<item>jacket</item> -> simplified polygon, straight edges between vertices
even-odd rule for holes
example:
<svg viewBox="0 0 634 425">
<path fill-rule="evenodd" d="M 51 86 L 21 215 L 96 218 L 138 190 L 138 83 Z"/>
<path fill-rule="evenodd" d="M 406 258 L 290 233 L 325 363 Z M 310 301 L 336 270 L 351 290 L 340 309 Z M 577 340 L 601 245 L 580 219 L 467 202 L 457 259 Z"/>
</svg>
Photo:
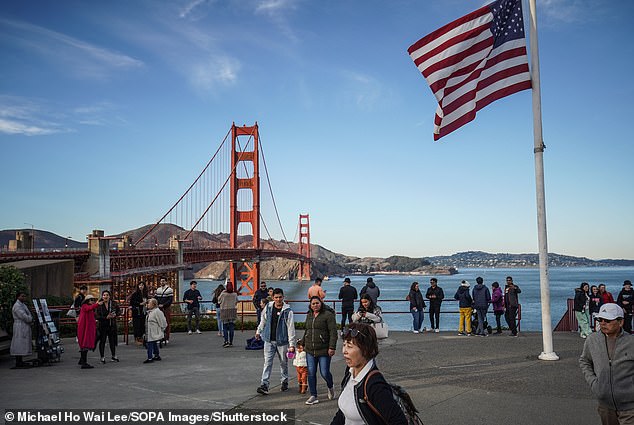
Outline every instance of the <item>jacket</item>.
<svg viewBox="0 0 634 425">
<path fill-rule="evenodd" d="M 83 303 L 81 308 L 77 326 L 77 338 L 80 349 L 94 349 L 96 344 L 96 331 L 95 310 L 99 307 L 98 303 L 91 304 Z"/>
<path fill-rule="evenodd" d="M 117 326 L 116 320 L 116 316 L 120 316 L 120 310 L 119 306 L 117 302 L 110 300 L 110 310 L 108 310 L 108 306 L 105 302 L 96 309 L 95 314 L 100 332 L 116 332 Z M 116 314 L 115 318 L 107 318 L 108 314 L 112 312 Z"/>
<path fill-rule="evenodd" d="M 485 285 L 481 284 L 476 284 L 472 291 L 472 295 L 474 308 L 479 309 L 488 309 L 488 306 L 491 301 L 491 297 L 489 289 Z"/>
<path fill-rule="evenodd" d="M 159 305 L 163 309 L 169 309 L 173 301 L 174 296 L 174 292 L 172 288 L 168 286 L 163 287 L 159 287 L 156 291 L 155 296 Z"/>
<path fill-rule="evenodd" d="M 613 303 L 615 302 L 613 297 L 611 293 L 607 291 L 606 291 L 602 293 L 600 291 L 600 295 L 602 299 L 602 304 L 609 303 Z"/>
<path fill-rule="evenodd" d="M 132 313 L 132 317 L 143 317 L 145 313 L 145 307 L 140 304 L 147 301 L 147 297 L 141 291 L 136 291 L 131 295 L 129 304 L 131 308 Z"/>
<path fill-rule="evenodd" d="M 634 297 L 634 289 L 627 291 L 623 288 L 618 295 L 616 303 L 623 308 L 626 314 L 630 315 L 633 313 Z M 623 301 L 627 301 L 630 303 L 624 306 Z"/>
<path fill-rule="evenodd" d="M 363 380 L 356 384 L 354 388 L 355 402 L 358 411 L 363 419 L 365 424 L 372 425 L 385 425 L 384 419 L 391 425 L 407 425 L 407 420 L 400 407 L 394 398 L 392 390 L 381 373 L 372 375 L 368 380 L 367 376 L 374 370 L 378 370 L 376 362 Z M 330 425 L 344 425 L 346 420 L 342 411 L 338 409 Z M 364 387 L 367 380 L 367 397 L 371 404 L 379 411 L 383 418 L 377 417 L 364 399 Z M 341 385 L 342 391 L 346 386 L 351 376 L 350 368 L 346 368 L 345 374 Z"/>
<path fill-rule="evenodd" d="M 238 297 L 236 292 L 229 293 L 225 289 L 218 298 L 220 304 L 221 312 L 221 320 L 226 323 L 234 322 L 237 317 L 237 307 Z"/>
<path fill-rule="evenodd" d="M 164 337 L 164 332 L 167 327 L 167 322 L 163 313 L 158 307 L 148 311 L 146 317 L 146 340 L 149 342 L 162 340 Z"/>
<path fill-rule="evenodd" d="M 428 300 L 429 298 L 430 305 L 439 306 L 441 305 L 442 301 L 444 298 L 444 293 L 443 289 L 438 286 L 434 288 L 430 286 L 427 290 L 425 296 Z M 434 298 L 430 298 L 431 294 L 437 296 Z"/>
<path fill-rule="evenodd" d="M 513 288 L 505 287 L 505 297 L 504 295 L 505 308 L 510 308 L 508 307 L 517 308 L 519 305 L 518 293 L 521 293 L 521 289 L 517 285 L 513 285 Z"/>
<path fill-rule="evenodd" d="M 256 310 L 260 310 L 261 308 L 261 301 L 262 299 L 266 299 L 268 296 L 268 290 L 257 289 L 259 290 L 255 291 L 254 295 L 252 299 L 253 305 L 255 306 Z"/>
<path fill-rule="evenodd" d="M 342 300 L 341 306 L 342 310 L 354 310 L 354 302 L 358 297 L 356 288 L 351 285 L 345 285 L 340 288 L 339 294 L 337 298 Z"/>
<path fill-rule="evenodd" d="M 294 348 L 296 336 L 295 334 L 294 317 L 293 312 L 288 303 L 283 303 L 283 304 L 279 319 L 277 323 L 276 336 L 276 341 L 277 345 L 288 345 Z M 260 335 L 264 341 L 270 343 L 271 329 L 271 315 L 273 311 L 274 302 L 270 302 L 262 311 L 261 319 L 256 331 L 256 335 Z"/>
<path fill-rule="evenodd" d="M 359 322 L 368 324 L 379 323 L 383 321 L 382 316 L 382 311 L 380 307 L 376 306 L 372 312 L 366 312 L 365 309 L 359 308 L 359 310 L 352 315 L 352 322 Z M 365 312 L 365 316 L 361 314 Z"/>
<path fill-rule="evenodd" d="M 24 356 L 32 354 L 32 332 L 31 327 L 33 320 L 31 313 L 27 305 L 19 300 L 16 300 L 12 308 L 13 321 L 13 334 L 10 347 L 10 355 L 15 356 Z"/>
<path fill-rule="evenodd" d="M 460 286 L 454 296 L 454 299 L 459 300 L 459 308 L 471 308 L 473 304 L 473 300 L 469 292 L 469 287 Z"/>
<path fill-rule="evenodd" d="M 613 360 L 608 359 L 607 338 L 600 330 L 587 336 L 579 362 L 586 381 L 602 406 L 619 411 L 634 410 L 634 337 L 622 331 L 617 337 Z"/>
<path fill-rule="evenodd" d="M 423 296 L 421 292 L 410 289 L 408 296 L 408 299 L 410 303 L 410 311 L 411 311 L 415 308 L 419 311 L 423 311 L 424 308 L 426 308 L 426 304 L 423 298 Z"/>
<path fill-rule="evenodd" d="M 360 293 L 360 297 L 361 296 L 367 293 L 372 299 L 374 304 L 377 305 L 377 300 L 380 295 L 380 290 L 373 281 L 368 283 L 361 289 Z"/>
<path fill-rule="evenodd" d="M 200 299 L 202 299 L 202 296 L 198 289 L 195 290 L 189 289 L 184 293 L 183 297 L 183 301 L 184 303 L 187 299 L 188 300 L 194 301 L 190 304 L 191 303 L 186 303 L 187 308 L 188 310 L 192 310 L 195 308 L 199 308 L 200 306 Z"/>
<path fill-rule="evenodd" d="M 504 310 L 504 296 L 501 288 L 499 287 L 498 287 L 493 289 L 491 299 L 493 307 L 493 311 L 496 312 L 503 312 Z"/>
<path fill-rule="evenodd" d="M 302 339 L 304 343 L 305 351 L 315 357 L 324 356 L 328 355 L 328 349 L 336 349 L 336 345 L 338 334 L 335 314 L 325 308 L 315 317 L 312 311 L 308 311 L 306 318 L 305 326 L 306 330 Z"/>
<path fill-rule="evenodd" d="M 589 310 L 590 314 L 597 313 L 599 312 L 600 308 L 600 307 L 603 303 L 602 297 L 598 294 L 595 295 L 593 294 L 590 295 L 589 304 Z"/>
<path fill-rule="evenodd" d="M 585 292 L 580 288 L 575 288 L 574 304 L 573 309 L 575 311 L 579 312 L 583 312 L 586 308 L 586 304 L 588 301 L 588 296 L 586 292 Z"/>
</svg>

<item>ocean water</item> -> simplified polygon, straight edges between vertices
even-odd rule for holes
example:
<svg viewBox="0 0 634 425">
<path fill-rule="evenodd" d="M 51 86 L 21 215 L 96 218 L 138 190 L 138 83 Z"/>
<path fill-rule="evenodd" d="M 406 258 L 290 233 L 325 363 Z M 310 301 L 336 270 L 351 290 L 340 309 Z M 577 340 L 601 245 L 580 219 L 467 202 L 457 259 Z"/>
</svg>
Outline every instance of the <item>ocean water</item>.
<svg viewBox="0 0 634 425">
<path fill-rule="evenodd" d="M 452 299 L 461 281 L 468 280 L 473 288 L 476 276 L 481 276 L 484 280 L 485 285 L 491 289 L 491 282 L 498 281 L 503 289 L 506 276 L 511 276 L 522 291 L 519 297 L 522 308 L 521 331 L 541 331 L 541 301 L 539 277 L 539 269 L 497 268 L 478 268 L 476 269 L 460 269 L 458 274 L 450 276 L 436 276 L 445 293 L 445 299 Z M 603 267 L 599 268 L 549 268 L 551 302 L 551 315 L 553 329 L 566 311 L 566 299 L 574 297 L 574 291 L 583 281 L 595 286 L 603 282 L 616 299 L 624 280 L 628 279 L 634 281 L 634 267 Z M 409 302 L 405 300 L 412 282 L 419 282 L 423 295 L 429 286 L 429 279 L 433 276 L 412 276 L 374 275 L 373 279 L 382 292 L 378 302 L 385 313 L 384 318 L 392 330 L 412 330 L 412 318 L 409 312 Z M 305 294 L 313 282 L 279 281 L 267 281 L 268 287 L 278 287 L 282 288 L 296 315 L 296 320 L 304 322 L 308 304 Z M 326 292 L 326 300 L 336 300 L 344 278 L 332 278 L 321 285 Z M 197 279 L 198 288 L 206 301 L 211 300 L 213 290 L 222 282 Z M 451 313 L 441 313 L 441 330 L 453 330 L 457 328 L 458 315 Z M 354 275 L 349 277 L 359 292 L 365 284 L 368 276 Z M 441 311 L 457 311 L 458 307 L 456 302 L 444 302 Z M 488 318 L 490 324 L 496 321 L 490 308 Z M 425 314 L 424 326 L 430 326 L 429 315 Z M 181 294 L 190 287 L 187 281 L 181 289 Z M 211 308 L 211 302 L 203 303 L 203 308 Z M 339 311 L 339 304 L 335 310 Z M 341 321 L 338 314 L 337 321 Z"/>
</svg>

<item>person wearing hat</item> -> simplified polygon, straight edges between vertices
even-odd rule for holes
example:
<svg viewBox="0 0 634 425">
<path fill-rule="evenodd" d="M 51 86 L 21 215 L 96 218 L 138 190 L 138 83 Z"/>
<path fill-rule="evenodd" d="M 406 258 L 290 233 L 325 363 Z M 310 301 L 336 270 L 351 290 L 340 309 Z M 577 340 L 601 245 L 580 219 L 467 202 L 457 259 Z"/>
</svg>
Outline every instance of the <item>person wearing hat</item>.
<svg viewBox="0 0 634 425">
<path fill-rule="evenodd" d="M 350 278 L 346 277 L 343 282 L 343 284 L 339 292 L 338 299 L 342 300 L 341 303 L 341 313 L 342 317 L 341 322 L 341 328 L 343 333 L 347 317 L 348 322 L 352 324 L 352 315 L 354 312 L 354 303 L 358 296 L 356 288 L 353 285 L 352 287 Z"/>
<path fill-rule="evenodd" d="M 472 331 L 471 326 L 471 319 L 473 300 L 470 294 L 470 283 L 463 279 L 454 297 L 454 299 L 459 301 L 460 320 L 458 334 L 465 335 L 466 330 L 466 335 L 470 336 Z"/>
<path fill-rule="evenodd" d="M 94 350 L 96 345 L 96 329 L 95 310 L 104 303 L 102 300 L 95 302 L 96 298 L 92 294 L 87 294 L 83 300 L 77 325 L 77 339 L 80 350 L 80 360 L 78 364 L 81 365 L 81 369 L 90 369 L 94 367 L 87 363 L 87 354 L 88 350 Z"/>
<path fill-rule="evenodd" d="M 623 328 L 626 333 L 632 334 L 632 319 L 634 303 L 634 291 L 632 288 L 632 284 L 630 280 L 625 280 L 623 284 L 623 288 L 618 295 L 616 303 L 623 308 L 624 312 L 624 319 Z"/>
<path fill-rule="evenodd" d="M 600 325 L 600 332 L 591 333 L 586 339 L 579 363 L 584 376 L 594 395 L 598 400 L 598 412 L 603 425 L 617 425 L 634 424 L 634 360 L 631 355 L 634 351 L 634 337 L 623 331 L 624 311 L 619 305 L 612 303 L 602 304 L 596 318 Z"/>
<path fill-rule="evenodd" d="M 380 290 L 373 280 L 373 277 L 368 277 L 366 285 L 362 288 L 359 295 L 361 296 L 367 293 L 372 299 L 374 305 L 378 305 L 378 298 L 380 295 Z"/>
</svg>

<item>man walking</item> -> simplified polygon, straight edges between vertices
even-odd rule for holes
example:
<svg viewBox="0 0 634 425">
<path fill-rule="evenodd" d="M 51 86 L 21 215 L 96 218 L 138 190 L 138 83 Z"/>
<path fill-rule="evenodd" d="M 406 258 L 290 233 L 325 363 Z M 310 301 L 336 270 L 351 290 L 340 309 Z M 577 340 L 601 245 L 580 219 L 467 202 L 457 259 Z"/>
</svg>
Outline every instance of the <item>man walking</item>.
<svg viewBox="0 0 634 425">
<path fill-rule="evenodd" d="M 347 317 L 349 323 L 352 323 L 352 315 L 354 312 L 354 302 L 358 296 L 357 291 L 355 287 L 351 285 L 351 281 L 347 276 L 344 280 L 343 285 L 340 289 L 338 297 L 341 301 L 341 313 L 342 317 L 341 322 L 341 328 L 343 333 Z"/>
<path fill-rule="evenodd" d="M 376 307 L 378 305 L 377 301 L 379 296 L 380 296 L 380 289 L 376 285 L 374 282 L 372 277 L 368 277 L 366 285 L 362 288 L 360 292 L 360 296 L 362 296 L 367 293 L 369 295 L 373 302 Z"/>
<path fill-rule="evenodd" d="M 199 311 L 200 307 L 200 302 L 202 299 L 202 295 L 197 289 L 197 281 L 190 281 L 190 288 L 184 293 L 183 300 L 187 305 L 187 323 L 188 335 L 191 335 L 192 333 L 191 323 L 192 315 L 195 315 L 195 322 L 196 328 L 195 332 L 199 334 L 203 333 L 199 330 L 199 325 L 200 315 Z"/>
<path fill-rule="evenodd" d="M 439 325 L 441 305 L 444 298 L 444 292 L 442 288 L 437 285 L 437 278 L 430 278 L 430 284 L 431 286 L 427 289 L 426 296 L 430 303 L 429 309 L 429 313 L 431 328 L 434 332 L 439 333 Z"/>
<path fill-rule="evenodd" d="M 282 288 L 276 288 L 273 292 L 273 302 L 269 302 L 267 306 L 263 309 L 260 323 L 257 328 L 255 338 L 264 340 L 264 363 L 261 381 L 261 385 L 257 388 L 257 392 L 264 395 L 269 394 L 269 384 L 274 357 L 276 354 L 280 362 L 281 380 L 281 391 L 288 391 L 288 363 L 287 352 L 295 353 L 295 332 L 293 312 L 288 304 L 284 302 L 284 294 Z"/>
<path fill-rule="evenodd" d="M 257 316 L 257 324 L 259 325 L 261 320 L 262 304 L 262 300 L 267 298 L 268 296 L 267 286 L 266 282 L 262 281 L 259 286 L 259 288 L 254 294 L 252 301 L 255 307 Z"/>
<path fill-rule="evenodd" d="M 624 332 L 623 327 L 624 312 L 621 307 L 613 303 L 601 305 L 599 312 L 596 317 L 600 325 L 600 332 L 591 333 L 586 339 L 579 363 L 584 376 L 594 395 L 598 400 L 598 412 L 603 425 L 634 425 L 634 360 L 631 355 L 634 351 L 634 337 Z"/>
<path fill-rule="evenodd" d="M 169 344 L 170 333 L 171 329 L 171 306 L 173 301 L 174 295 L 174 291 L 168 284 L 166 278 L 161 278 L 160 281 L 161 286 L 156 290 L 155 298 L 157 299 L 159 309 L 163 312 L 167 323 L 167 326 L 164 332 L 164 341 L 166 345 Z"/>
<path fill-rule="evenodd" d="M 489 303 L 491 302 L 491 297 L 489 289 L 483 283 L 483 277 L 476 277 L 476 284 L 472 291 L 473 304 L 477 314 L 478 323 L 477 324 L 476 335 L 481 336 L 487 336 L 485 324 Z"/>
<path fill-rule="evenodd" d="M 511 332 L 511 336 L 517 337 L 518 332 L 517 331 L 516 317 L 518 312 L 519 302 L 518 294 L 521 293 L 521 289 L 516 285 L 515 285 L 511 276 L 507 276 L 506 281 L 504 301 L 505 307 L 505 319 Z"/>
</svg>

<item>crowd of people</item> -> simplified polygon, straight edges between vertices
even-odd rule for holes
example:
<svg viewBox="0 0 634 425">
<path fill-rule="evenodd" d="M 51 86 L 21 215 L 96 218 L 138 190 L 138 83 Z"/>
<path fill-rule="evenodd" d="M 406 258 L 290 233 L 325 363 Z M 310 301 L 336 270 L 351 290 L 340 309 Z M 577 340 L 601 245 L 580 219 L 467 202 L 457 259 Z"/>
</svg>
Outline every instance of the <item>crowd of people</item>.
<svg viewBox="0 0 634 425">
<path fill-rule="evenodd" d="M 599 330 L 600 324 L 597 319 L 601 306 L 610 303 L 614 303 L 623 309 L 624 314 L 623 319 L 623 328 L 625 332 L 632 334 L 632 321 L 634 301 L 634 291 L 631 280 L 625 280 L 622 287 L 615 300 L 612 294 L 607 289 L 605 284 L 594 285 L 590 286 L 588 282 L 582 282 L 578 288 L 575 288 L 573 308 L 578 325 L 579 331 L 581 338 L 587 338 L 590 334 Z"/>
</svg>

